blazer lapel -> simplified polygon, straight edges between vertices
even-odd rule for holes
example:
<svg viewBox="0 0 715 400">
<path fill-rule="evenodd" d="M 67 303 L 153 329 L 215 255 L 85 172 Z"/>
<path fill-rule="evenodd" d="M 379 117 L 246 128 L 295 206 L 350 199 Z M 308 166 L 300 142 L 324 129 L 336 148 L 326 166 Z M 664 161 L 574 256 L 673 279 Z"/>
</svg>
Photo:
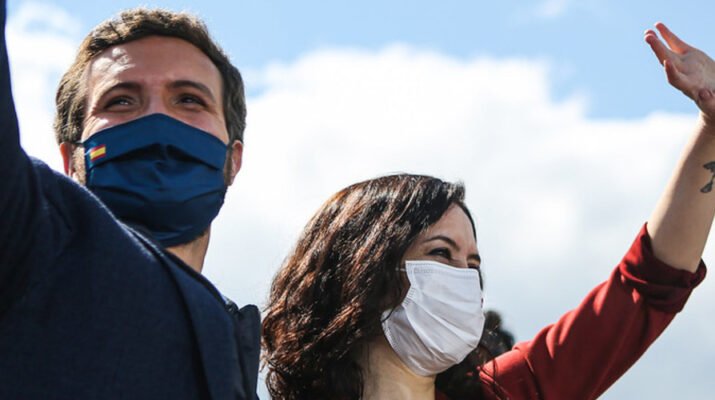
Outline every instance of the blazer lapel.
<svg viewBox="0 0 715 400">
<path fill-rule="evenodd" d="M 216 400 L 229 399 L 243 399 L 248 398 L 238 380 L 241 375 L 233 326 L 230 315 L 225 311 L 222 300 L 197 291 L 194 279 L 176 268 L 169 267 L 186 301 L 187 309 L 191 319 L 202 360 L 206 379 L 212 399 Z M 221 308 L 218 313 L 216 308 Z"/>
<path fill-rule="evenodd" d="M 236 339 L 231 315 L 226 311 L 222 296 L 207 279 L 186 265 L 180 260 L 173 260 L 174 257 L 164 252 L 154 243 L 132 228 L 128 227 L 131 232 L 157 257 L 172 276 L 184 298 L 187 311 L 194 330 L 197 345 L 200 353 L 206 380 L 211 398 L 215 400 L 232 399 L 249 399 L 238 377 L 242 376 L 238 359 Z M 197 283 L 201 284 L 205 289 L 198 288 Z"/>
</svg>

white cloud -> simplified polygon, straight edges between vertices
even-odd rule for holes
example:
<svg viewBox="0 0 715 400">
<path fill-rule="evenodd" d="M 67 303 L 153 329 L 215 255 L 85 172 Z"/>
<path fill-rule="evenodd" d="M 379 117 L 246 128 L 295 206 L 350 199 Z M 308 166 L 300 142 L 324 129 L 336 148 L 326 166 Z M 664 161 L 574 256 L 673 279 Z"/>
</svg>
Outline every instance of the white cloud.
<svg viewBox="0 0 715 400">
<path fill-rule="evenodd" d="M 39 3 L 22 3 L 16 12 L 10 15 L 6 29 L 7 43 L 11 66 L 14 97 L 22 134 L 21 139 L 23 146 L 29 154 L 44 160 L 54 168 L 61 171 L 62 163 L 54 139 L 52 124 L 54 113 L 54 94 L 61 75 L 69 66 L 76 51 L 79 22 L 62 9 L 51 5 Z"/>
<path fill-rule="evenodd" d="M 467 183 L 468 201 L 479 224 L 479 246 L 485 261 L 489 305 L 503 312 L 506 324 L 523 340 L 573 306 L 594 284 L 607 277 L 649 214 L 696 116 L 654 113 L 640 120 L 590 120 L 585 116 L 586 100 L 578 95 L 556 103 L 551 97 L 550 64 L 543 60 L 482 58 L 463 60 L 406 46 L 392 46 L 376 52 L 348 49 L 333 49 L 309 53 L 292 63 L 271 65 L 252 74 L 264 90 L 250 99 L 244 166 L 214 227 L 206 274 L 228 295 L 241 303 L 263 303 L 271 278 L 309 216 L 333 192 L 356 181 L 398 171 L 425 173 Z M 75 51 L 77 22 L 59 9 L 47 10 L 33 6 L 15 12 L 8 24 L 14 88 L 26 149 L 60 169 L 51 129 L 53 95 L 59 75 L 68 65 Z M 715 287 L 706 281 L 647 356 L 603 398 L 706 398 L 709 375 L 705 367 L 715 362 Z M 704 259 L 714 259 L 710 245 Z"/>
</svg>

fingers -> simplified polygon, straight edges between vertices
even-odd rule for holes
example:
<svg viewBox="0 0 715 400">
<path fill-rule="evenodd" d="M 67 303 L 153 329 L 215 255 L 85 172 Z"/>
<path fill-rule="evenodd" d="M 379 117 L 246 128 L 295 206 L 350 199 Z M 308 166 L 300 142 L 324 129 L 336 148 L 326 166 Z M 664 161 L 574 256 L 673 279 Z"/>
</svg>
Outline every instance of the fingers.
<svg viewBox="0 0 715 400">
<path fill-rule="evenodd" d="M 654 25 L 665 41 L 672 50 L 679 54 L 682 54 L 690 50 L 692 48 L 688 44 L 681 40 L 680 38 L 667 28 L 667 26 L 661 22 L 659 22 Z"/>
<path fill-rule="evenodd" d="M 666 74 L 668 82 L 673 86 L 679 89 L 683 90 L 684 87 L 683 76 L 677 69 L 673 62 L 670 60 L 665 60 L 663 64 Z M 695 94 L 691 93 L 684 93 L 694 99 L 695 99 Z"/>
<path fill-rule="evenodd" d="M 647 30 L 644 35 L 644 39 L 649 45 L 661 64 L 664 64 L 664 61 L 669 59 L 673 60 L 674 56 L 673 52 L 667 48 L 665 44 L 660 40 L 655 32 L 651 30 Z"/>
<path fill-rule="evenodd" d="M 702 113 L 710 120 L 715 121 L 715 62 L 702 52 L 684 42 L 673 33 L 662 23 L 657 23 L 655 26 L 662 40 L 654 30 L 646 30 L 644 38 L 663 66 L 669 83 L 696 102 Z"/>
</svg>

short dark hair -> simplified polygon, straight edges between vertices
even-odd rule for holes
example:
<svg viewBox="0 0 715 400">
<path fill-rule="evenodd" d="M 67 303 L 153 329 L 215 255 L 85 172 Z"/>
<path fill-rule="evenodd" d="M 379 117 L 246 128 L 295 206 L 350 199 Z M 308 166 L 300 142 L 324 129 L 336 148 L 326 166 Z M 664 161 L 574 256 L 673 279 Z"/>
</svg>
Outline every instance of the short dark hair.
<svg viewBox="0 0 715 400">
<path fill-rule="evenodd" d="M 268 367 L 267 385 L 272 398 L 287 399 L 327 398 L 344 400 L 361 398 L 363 387 L 363 373 L 354 353 L 382 332 L 381 319 L 383 311 L 396 307 L 406 292 L 406 285 L 400 277 L 399 267 L 405 252 L 420 233 L 438 221 L 451 205 L 459 205 L 471 219 L 464 203 L 463 185 L 450 183 L 428 176 L 401 174 L 382 177 L 351 185 L 331 197 L 310 220 L 291 254 L 287 258 L 272 284 L 262 335 L 265 352 L 264 359 Z"/>
<path fill-rule="evenodd" d="M 216 66 L 222 77 L 223 107 L 229 138 L 229 144 L 236 140 L 242 141 L 246 123 L 246 107 L 243 81 L 238 69 L 232 65 L 227 55 L 212 39 L 205 24 L 196 16 L 183 12 L 179 13 L 161 9 L 134 8 L 123 12 L 101 23 L 92 30 L 82 42 L 73 63 L 61 79 L 56 95 L 56 114 L 54 124 L 57 143 L 73 143 L 80 140 L 86 108 L 86 78 L 85 74 L 88 65 L 98 54 L 111 47 L 150 36 L 163 36 L 179 38 L 188 42 L 200 49 Z"/>
</svg>

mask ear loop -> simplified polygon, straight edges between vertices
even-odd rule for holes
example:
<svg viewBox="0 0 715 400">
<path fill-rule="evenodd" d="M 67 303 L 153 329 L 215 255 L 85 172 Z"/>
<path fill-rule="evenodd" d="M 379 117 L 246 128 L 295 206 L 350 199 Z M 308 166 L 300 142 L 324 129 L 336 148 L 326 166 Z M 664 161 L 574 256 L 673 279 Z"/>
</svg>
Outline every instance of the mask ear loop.
<svg viewBox="0 0 715 400">
<path fill-rule="evenodd" d="M 380 320 L 381 324 L 382 323 L 390 317 L 397 307 L 397 306 L 389 310 L 389 313 L 387 309 L 385 311 L 381 317 Z M 407 268 L 404 266 L 397 268 L 397 271 L 402 272 L 407 272 Z"/>
</svg>

